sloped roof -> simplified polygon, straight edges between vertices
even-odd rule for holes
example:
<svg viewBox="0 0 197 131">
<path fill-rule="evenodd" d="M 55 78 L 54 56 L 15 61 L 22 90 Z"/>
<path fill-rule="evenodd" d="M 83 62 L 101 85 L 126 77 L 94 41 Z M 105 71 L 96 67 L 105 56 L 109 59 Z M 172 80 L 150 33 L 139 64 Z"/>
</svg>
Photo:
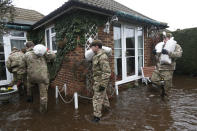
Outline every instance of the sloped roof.
<svg viewBox="0 0 197 131">
<path fill-rule="evenodd" d="M 72 1 L 78 1 L 89 5 L 96 6 L 96 7 L 101 8 L 112 11 L 120 11 L 125 13 L 134 15 L 139 16 L 145 18 L 152 19 L 150 18 L 145 16 L 125 6 L 113 0 L 69 0 Z"/>
<path fill-rule="evenodd" d="M 15 12 L 14 23 L 21 24 L 32 25 L 44 17 L 44 15 L 34 10 L 25 9 L 21 8 L 15 7 Z"/>
<path fill-rule="evenodd" d="M 71 11 L 69 9 L 77 8 L 89 10 L 94 10 L 97 12 L 104 12 L 104 14 L 111 15 L 118 15 L 118 17 L 123 17 L 121 18 L 129 19 L 134 21 L 139 22 L 146 24 L 159 26 L 163 28 L 167 28 L 167 24 L 152 19 L 137 12 L 117 2 L 113 0 L 70 0 L 64 4 L 60 7 L 46 16 L 42 19 L 34 24 L 33 27 L 34 29 L 38 28 L 60 16 L 62 14 L 66 12 L 66 10 L 67 10 Z"/>
</svg>

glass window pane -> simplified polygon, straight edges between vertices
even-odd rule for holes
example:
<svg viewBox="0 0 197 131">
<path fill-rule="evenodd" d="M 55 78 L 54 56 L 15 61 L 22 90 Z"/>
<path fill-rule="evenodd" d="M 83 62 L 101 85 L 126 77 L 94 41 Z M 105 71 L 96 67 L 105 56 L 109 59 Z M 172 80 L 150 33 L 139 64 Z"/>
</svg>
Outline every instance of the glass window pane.
<svg viewBox="0 0 197 131">
<path fill-rule="evenodd" d="M 122 50 L 120 49 L 114 49 L 114 53 L 115 57 L 122 57 Z"/>
<path fill-rule="evenodd" d="M 27 40 L 16 40 L 12 39 L 11 42 L 11 49 L 14 47 L 18 48 L 16 49 L 21 49 L 25 47 L 24 44 L 26 41 Z"/>
<path fill-rule="evenodd" d="M 126 40 L 126 48 L 135 48 L 135 34 L 134 29 L 130 28 L 126 28 L 125 32 Z"/>
<path fill-rule="evenodd" d="M 57 50 L 56 39 L 56 37 L 54 35 L 52 38 L 52 48 L 53 50 Z"/>
<path fill-rule="evenodd" d="M 143 56 L 139 57 L 138 58 L 138 75 L 141 75 L 141 67 L 143 67 Z"/>
<path fill-rule="evenodd" d="M 7 78 L 6 70 L 5 63 L 4 49 L 3 45 L 0 44 L 0 80 L 6 80 Z"/>
<path fill-rule="evenodd" d="M 130 76 L 135 75 L 135 58 L 133 57 L 129 57 L 131 58 L 127 58 L 127 76 Z"/>
<path fill-rule="evenodd" d="M 4 36 L 0 35 L 0 46 L 3 45 L 3 37 Z"/>
<path fill-rule="evenodd" d="M 138 49 L 138 55 L 141 56 L 143 55 L 143 49 Z"/>
<path fill-rule="evenodd" d="M 49 30 L 47 30 L 46 33 L 47 44 L 47 48 L 50 49 L 50 41 Z"/>
<path fill-rule="evenodd" d="M 55 28 L 53 26 L 51 29 L 51 33 L 55 33 Z"/>
<path fill-rule="evenodd" d="M 126 56 L 135 56 L 135 49 L 127 49 Z"/>
<path fill-rule="evenodd" d="M 140 30 L 139 29 L 137 35 L 138 33 L 138 48 L 143 48 L 143 32 Z"/>
<path fill-rule="evenodd" d="M 116 58 L 114 59 L 115 73 L 115 80 L 117 81 L 122 80 L 122 58 Z"/>
<path fill-rule="evenodd" d="M 114 27 L 114 48 L 121 48 L 121 28 L 119 27 Z"/>
<path fill-rule="evenodd" d="M 20 37 L 24 37 L 25 35 L 26 34 L 22 31 L 12 31 L 10 32 L 11 36 Z"/>
</svg>

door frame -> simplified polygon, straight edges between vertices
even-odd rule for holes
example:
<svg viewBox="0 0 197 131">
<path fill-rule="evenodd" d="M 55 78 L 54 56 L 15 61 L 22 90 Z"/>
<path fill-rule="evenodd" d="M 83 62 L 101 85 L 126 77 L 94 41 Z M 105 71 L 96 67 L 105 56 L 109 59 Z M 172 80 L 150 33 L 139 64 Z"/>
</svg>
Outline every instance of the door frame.
<svg viewBox="0 0 197 131">
<path fill-rule="evenodd" d="M 127 23 L 120 23 L 121 25 L 120 24 L 121 32 L 121 37 L 122 41 L 121 39 L 122 51 L 122 80 L 118 81 L 115 82 L 116 87 L 117 86 L 121 84 L 122 84 L 142 78 L 141 75 L 139 77 L 138 73 L 138 39 L 137 32 L 139 27 L 137 26 L 132 25 Z M 127 76 L 127 69 L 126 52 L 126 40 L 125 31 L 126 27 L 132 28 L 134 29 L 135 37 L 135 75 L 129 76 Z M 144 33 L 142 30 L 143 34 L 142 32 L 143 38 L 143 48 L 144 46 Z M 143 50 L 143 66 L 144 64 L 144 48 Z"/>
<path fill-rule="evenodd" d="M 4 51 L 5 63 L 8 59 L 9 55 L 11 52 L 11 40 L 25 40 L 27 41 L 26 33 L 27 34 L 24 30 L 23 33 L 24 31 L 24 37 L 20 37 L 12 36 L 9 34 L 4 35 L 3 38 L 4 47 Z M 13 77 L 12 73 L 9 72 L 7 68 L 6 69 L 7 80 L 0 80 L 0 86 L 4 85 L 8 85 L 13 79 Z"/>
</svg>

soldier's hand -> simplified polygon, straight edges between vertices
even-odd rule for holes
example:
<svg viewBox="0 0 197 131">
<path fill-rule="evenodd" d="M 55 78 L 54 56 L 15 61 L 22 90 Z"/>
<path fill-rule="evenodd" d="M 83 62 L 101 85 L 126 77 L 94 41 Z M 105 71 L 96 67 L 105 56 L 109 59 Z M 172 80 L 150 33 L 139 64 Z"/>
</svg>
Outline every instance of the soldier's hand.
<svg viewBox="0 0 197 131">
<path fill-rule="evenodd" d="M 162 54 L 168 54 L 168 51 L 166 49 L 162 49 Z"/>
<path fill-rule="evenodd" d="M 101 92 L 105 90 L 105 87 L 101 86 L 99 86 L 99 91 Z"/>
<path fill-rule="evenodd" d="M 156 55 L 156 49 L 153 49 L 152 53 L 154 54 L 152 55 Z"/>
</svg>

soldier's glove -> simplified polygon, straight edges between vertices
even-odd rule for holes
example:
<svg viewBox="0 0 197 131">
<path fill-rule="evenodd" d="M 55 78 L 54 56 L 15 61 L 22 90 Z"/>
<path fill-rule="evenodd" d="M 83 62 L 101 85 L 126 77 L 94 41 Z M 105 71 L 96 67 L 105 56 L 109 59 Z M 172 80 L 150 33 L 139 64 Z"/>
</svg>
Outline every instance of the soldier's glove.
<svg viewBox="0 0 197 131">
<path fill-rule="evenodd" d="M 153 49 L 152 53 L 154 54 L 152 55 L 156 55 L 156 49 Z"/>
<path fill-rule="evenodd" d="M 162 49 L 162 54 L 168 54 L 168 51 L 166 49 Z"/>
<path fill-rule="evenodd" d="M 101 86 L 99 86 L 99 92 L 101 92 L 105 90 L 105 87 Z"/>
</svg>

